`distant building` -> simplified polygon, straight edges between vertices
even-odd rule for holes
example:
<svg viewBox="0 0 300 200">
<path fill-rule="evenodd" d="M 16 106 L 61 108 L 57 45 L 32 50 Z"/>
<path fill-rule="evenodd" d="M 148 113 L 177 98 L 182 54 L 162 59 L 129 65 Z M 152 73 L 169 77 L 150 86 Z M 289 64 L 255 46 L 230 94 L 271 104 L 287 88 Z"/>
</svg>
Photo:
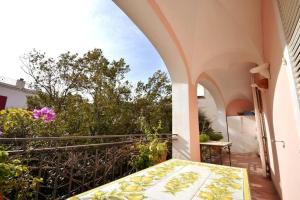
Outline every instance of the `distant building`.
<svg viewBox="0 0 300 200">
<path fill-rule="evenodd" d="M 24 79 L 21 78 L 17 80 L 15 84 L 8 83 L 4 78 L 1 78 L 0 85 L 0 110 L 7 108 L 27 108 L 27 96 L 30 96 L 35 94 L 35 90 L 30 89 L 26 88 Z"/>
</svg>

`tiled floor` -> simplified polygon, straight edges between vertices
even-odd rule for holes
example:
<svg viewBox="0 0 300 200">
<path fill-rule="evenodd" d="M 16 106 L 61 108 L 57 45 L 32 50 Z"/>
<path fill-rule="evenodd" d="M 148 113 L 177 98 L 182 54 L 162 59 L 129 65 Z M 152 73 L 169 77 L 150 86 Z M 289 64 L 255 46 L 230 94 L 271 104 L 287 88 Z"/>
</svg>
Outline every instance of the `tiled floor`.
<svg viewBox="0 0 300 200">
<path fill-rule="evenodd" d="M 232 154 L 231 158 L 232 162 L 232 166 L 239 167 L 247 168 L 248 170 L 249 178 L 251 193 L 252 200 L 280 200 L 280 199 L 277 193 L 271 180 L 262 176 L 262 169 L 260 159 L 256 154 Z M 224 158 L 225 164 L 228 164 L 227 158 L 227 154 Z"/>
</svg>

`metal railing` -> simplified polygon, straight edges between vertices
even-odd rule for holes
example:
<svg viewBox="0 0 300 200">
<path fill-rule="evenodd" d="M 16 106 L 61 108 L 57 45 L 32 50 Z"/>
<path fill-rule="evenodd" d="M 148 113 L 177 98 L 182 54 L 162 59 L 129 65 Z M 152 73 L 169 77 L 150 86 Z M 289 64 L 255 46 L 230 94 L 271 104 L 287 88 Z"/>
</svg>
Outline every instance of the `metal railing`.
<svg viewBox="0 0 300 200">
<path fill-rule="evenodd" d="M 63 199 L 85 191 L 127 175 L 134 172 L 129 163 L 131 154 L 138 153 L 133 144 L 137 142 L 148 142 L 144 134 L 134 134 L 132 135 L 112 135 L 90 136 L 45 137 L 29 138 L 0 138 L 0 144 L 7 149 L 12 159 L 19 158 L 23 164 L 28 165 L 32 175 L 43 178 L 43 182 L 38 185 L 34 195 L 35 199 Z M 160 134 L 160 140 L 168 140 L 169 158 L 171 154 L 171 142 L 174 135 L 170 134 Z"/>
</svg>

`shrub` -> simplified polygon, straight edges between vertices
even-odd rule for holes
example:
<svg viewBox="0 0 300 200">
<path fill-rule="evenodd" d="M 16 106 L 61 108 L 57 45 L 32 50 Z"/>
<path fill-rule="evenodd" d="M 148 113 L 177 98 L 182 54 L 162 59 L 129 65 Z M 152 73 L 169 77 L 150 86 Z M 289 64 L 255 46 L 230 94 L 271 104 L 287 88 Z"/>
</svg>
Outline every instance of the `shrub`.
<svg viewBox="0 0 300 200">
<path fill-rule="evenodd" d="M 161 123 L 160 121 L 157 127 L 151 127 L 146 123 L 145 118 L 141 118 L 140 121 L 141 126 L 141 130 L 146 134 L 147 140 L 145 144 L 141 142 L 134 146 L 132 147 L 138 149 L 138 153 L 137 155 L 133 155 L 131 159 L 130 164 L 136 171 L 149 167 L 162 161 L 166 159 L 167 151 L 167 142 L 165 141 L 161 141 L 159 138 L 158 133 L 161 129 Z"/>
<path fill-rule="evenodd" d="M 198 115 L 199 129 L 201 133 L 208 132 L 212 132 L 213 130 L 211 126 L 212 123 L 205 114 L 204 112 L 200 111 L 199 110 Z"/>
<path fill-rule="evenodd" d="M 144 143 L 146 144 L 140 143 L 132 147 L 138 149 L 138 153 L 137 155 L 133 155 L 130 164 L 136 171 L 144 169 L 160 162 L 165 158 L 167 151 L 167 144 L 168 143 L 159 141 L 159 139 L 154 139 L 154 140 Z"/>
<path fill-rule="evenodd" d="M 223 139 L 223 135 L 220 133 L 213 132 L 210 132 L 206 134 L 208 135 L 210 140 L 214 141 L 218 141 L 222 139 Z"/>
<path fill-rule="evenodd" d="M 209 141 L 209 136 L 206 134 L 200 134 L 199 140 L 201 141 L 199 142 L 205 142 Z"/>
<path fill-rule="evenodd" d="M 58 116 L 54 122 L 54 120 L 52 111 L 45 109 L 42 111 L 46 113 L 39 113 L 39 117 L 37 114 L 38 111 L 33 112 L 23 109 L 12 108 L 10 109 L 0 110 L 0 129 L 3 137 L 23 137 L 46 136 L 59 136 L 64 135 L 66 131 L 65 132 L 64 120 L 62 117 Z"/>
<path fill-rule="evenodd" d="M 20 160 L 14 159 L 16 160 L 11 160 L 9 159 L 9 155 L 1 146 L 0 149 L 0 199 L 2 198 L 1 195 L 3 195 L 7 197 L 9 197 L 9 199 L 32 199 L 33 197 L 33 191 L 36 186 L 36 184 L 42 182 L 42 180 L 43 179 L 34 177 L 29 174 L 29 170 L 27 166 L 21 164 Z"/>
<path fill-rule="evenodd" d="M 22 109 L 17 109 L 13 108 L 11 109 L 1 110 L 0 113 L 0 129 L 3 133 L 4 136 L 11 137 L 24 137 L 28 135 L 30 131 L 30 128 L 34 120 L 32 117 L 32 112 Z"/>
</svg>

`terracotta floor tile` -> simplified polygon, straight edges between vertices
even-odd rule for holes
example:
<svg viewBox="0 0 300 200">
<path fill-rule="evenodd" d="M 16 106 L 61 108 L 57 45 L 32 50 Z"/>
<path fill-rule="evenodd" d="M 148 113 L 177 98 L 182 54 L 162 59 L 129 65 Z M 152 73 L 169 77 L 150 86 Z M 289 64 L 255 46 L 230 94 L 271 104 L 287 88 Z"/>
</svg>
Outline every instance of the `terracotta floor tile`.
<svg viewBox="0 0 300 200">
<path fill-rule="evenodd" d="M 256 154 L 238 154 L 232 153 L 231 159 L 232 161 L 232 166 L 239 167 L 247 168 L 248 170 L 250 187 L 252 200 L 280 200 L 279 196 L 276 191 L 271 179 L 267 178 L 264 177 L 262 173 L 262 168 L 261 164 L 260 159 Z M 227 166 L 229 164 L 227 155 L 224 155 L 224 161 Z"/>
</svg>

